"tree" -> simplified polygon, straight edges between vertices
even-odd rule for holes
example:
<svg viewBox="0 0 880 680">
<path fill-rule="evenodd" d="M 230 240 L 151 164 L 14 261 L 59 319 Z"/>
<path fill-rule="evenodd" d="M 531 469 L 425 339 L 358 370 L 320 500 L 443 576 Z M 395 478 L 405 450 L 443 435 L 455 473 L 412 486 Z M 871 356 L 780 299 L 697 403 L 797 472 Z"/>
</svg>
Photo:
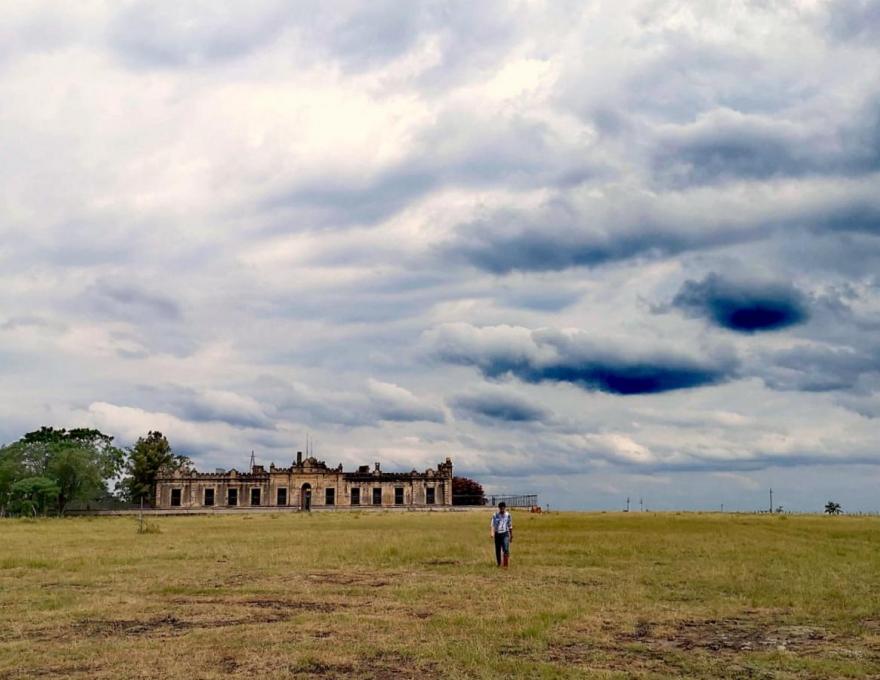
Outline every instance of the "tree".
<svg viewBox="0 0 880 680">
<path fill-rule="evenodd" d="M 119 473 L 123 460 L 123 452 L 112 444 L 113 438 L 95 429 L 77 428 L 69 430 L 44 427 L 26 434 L 17 442 L 7 447 L 20 464 L 18 478 L 45 478 L 51 480 L 58 490 L 55 503 L 59 514 L 63 514 L 65 507 L 72 501 L 85 500 L 107 489 L 106 481 Z"/>
<path fill-rule="evenodd" d="M 10 510 L 16 514 L 27 515 L 46 514 L 51 506 L 56 503 L 60 490 L 53 480 L 45 477 L 27 477 L 16 482 L 12 485 L 10 495 Z"/>
<path fill-rule="evenodd" d="M 483 487 L 477 482 L 471 479 L 463 477 L 453 477 L 452 484 L 452 499 L 453 505 L 485 505 L 485 499 Z"/>
<path fill-rule="evenodd" d="M 125 498 L 131 502 L 137 502 L 142 499 L 151 505 L 154 501 L 155 497 L 157 475 L 162 468 L 173 470 L 191 464 L 188 457 L 174 453 L 166 437 L 159 431 L 150 431 L 146 437 L 140 437 L 132 448 L 128 449 L 128 455 L 125 465 L 125 475 L 118 486 Z"/>
<path fill-rule="evenodd" d="M 10 504 L 12 497 L 12 488 L 16 482 L 26 476 L 25 468 L 22 462 L 21 452 L 13 446 L 0 447 L 0 517 L 4 516 L 10 509 Z"/>
<path fill-rule="evenodd" d="M 825 505 L 825 513 L 831 515 L 838 515 L 842 513 L 842 509 L 840 504 L 832 501 L 828 501 Z"/>
</svg>

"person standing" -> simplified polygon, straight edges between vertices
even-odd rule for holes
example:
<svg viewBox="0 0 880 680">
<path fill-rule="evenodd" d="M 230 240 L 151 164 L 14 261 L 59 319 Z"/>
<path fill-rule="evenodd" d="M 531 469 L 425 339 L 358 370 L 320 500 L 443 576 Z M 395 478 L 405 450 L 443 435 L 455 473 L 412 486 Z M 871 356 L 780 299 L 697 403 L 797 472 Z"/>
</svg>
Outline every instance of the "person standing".
<svg viewBox="0 0 880 680">
<path fill-rule="evenodd" d="M 509 563 L 510 547 L 510 543 L 512 539 L 512 518 L 510 514 L 506 509 L 506 503 L 500 502 L 498 505 L 498 512 L 493 514 L 490 526 L 490 534 L 494 539 L 496 560 L 499 567 L 507 568 Z"/>
</svg>

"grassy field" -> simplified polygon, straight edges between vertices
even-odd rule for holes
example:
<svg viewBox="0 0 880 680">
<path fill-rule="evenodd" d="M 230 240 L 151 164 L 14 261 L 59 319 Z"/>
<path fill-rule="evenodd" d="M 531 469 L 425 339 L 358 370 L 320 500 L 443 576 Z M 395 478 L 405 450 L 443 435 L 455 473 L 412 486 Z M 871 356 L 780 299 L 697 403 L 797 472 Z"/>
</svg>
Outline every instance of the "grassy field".
<svg viewBox="0 0 880 680">
<path fill-rule="evenodd" d="M 0 521 L 0 678 L 63 677 L 116 678 L 136 677 L 457 678 L 880 678 L 880 520 L 871 518 L 668 514 L 516 514 L 511 570 L 495 569 L 486 513 L 374 513 L 370 512 L 180 517 L 151 519 L 159 533 L 138 534 L 136 520 L 127 517 Z"/>
</svg>

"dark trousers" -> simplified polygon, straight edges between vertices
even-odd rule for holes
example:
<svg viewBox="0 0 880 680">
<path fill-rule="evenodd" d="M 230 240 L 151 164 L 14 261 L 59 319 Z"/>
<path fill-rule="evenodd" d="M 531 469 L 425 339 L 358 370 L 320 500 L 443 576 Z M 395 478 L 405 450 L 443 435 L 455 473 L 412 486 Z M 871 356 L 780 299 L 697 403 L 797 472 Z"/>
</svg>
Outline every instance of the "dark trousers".
<svg viewBox="0 0 880 680">
<path fill-rule="evenodd" d="M 495 533 L 494 537 L 496 560 L 500 566 L 502 559 L 502 551 L 504 555 L 509 555 L 510 551 L 510 535 L 508 531 L 503 533 Z"/>
</svg>

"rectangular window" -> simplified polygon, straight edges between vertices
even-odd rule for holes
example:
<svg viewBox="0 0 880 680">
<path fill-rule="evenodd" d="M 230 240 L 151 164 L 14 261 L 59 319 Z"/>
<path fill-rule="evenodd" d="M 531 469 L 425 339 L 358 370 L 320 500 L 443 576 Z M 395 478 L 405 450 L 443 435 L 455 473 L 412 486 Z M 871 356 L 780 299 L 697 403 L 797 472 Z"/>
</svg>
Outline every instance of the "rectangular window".
<svg viewBox="0 0 880 680">
<path fill-rule="evenodd" d="M 404 502 L 404 487 L 395 487 L 395 494 L 394 499 L 395 505 L 402 505 Z"/>
<path fill-rule="evenodd" d="M 229 488 L 227 496 L 227 504 L 230 506 L 237 506 L 238 502 L 238 488 Z"/>
<path fill-rule="evenodd" d="M 427 487 L 426 490 L 426 504 L 431 505 L 435 504 L 435 487 Z"/>
<path fill-rule="evenodd" d="M 250 502 L 251 506 L 259 506 L 261 502 L 261 490 L 258 488 L 251 488 Z"/>
<path fill-rule="evenodd" d="M 372 493 L 372 505 L 382 505 L 382 488 L 373 488 Z"/>
<path fill-rule="evenodd" d="M 181 506 L 182 490 L 177 488 L 171 490 L 171 507 L 177 507 Z"/>
<path fill-rule="evenodd" d="M 351 491 L 351 505 L 360 505 L 360 488 L 353 488 Z"/>
<path fill-rule="evenodd" d="M 277 488 L 277 500 L 276 504 L 279 506 L 287 506 L 287 488 Z"/>
<path fill-rule="evenodd" d="M 325 505 L 331 506 L 335 504 L 335 488 L 326 488 L 325 491 Z"/>
<path fill-rule="evenodd" d="M 211 488 L 204 489 L 204 499 L 203 506 L 213 506 L 215 503 L 215 489 Z"/>
</svg>

